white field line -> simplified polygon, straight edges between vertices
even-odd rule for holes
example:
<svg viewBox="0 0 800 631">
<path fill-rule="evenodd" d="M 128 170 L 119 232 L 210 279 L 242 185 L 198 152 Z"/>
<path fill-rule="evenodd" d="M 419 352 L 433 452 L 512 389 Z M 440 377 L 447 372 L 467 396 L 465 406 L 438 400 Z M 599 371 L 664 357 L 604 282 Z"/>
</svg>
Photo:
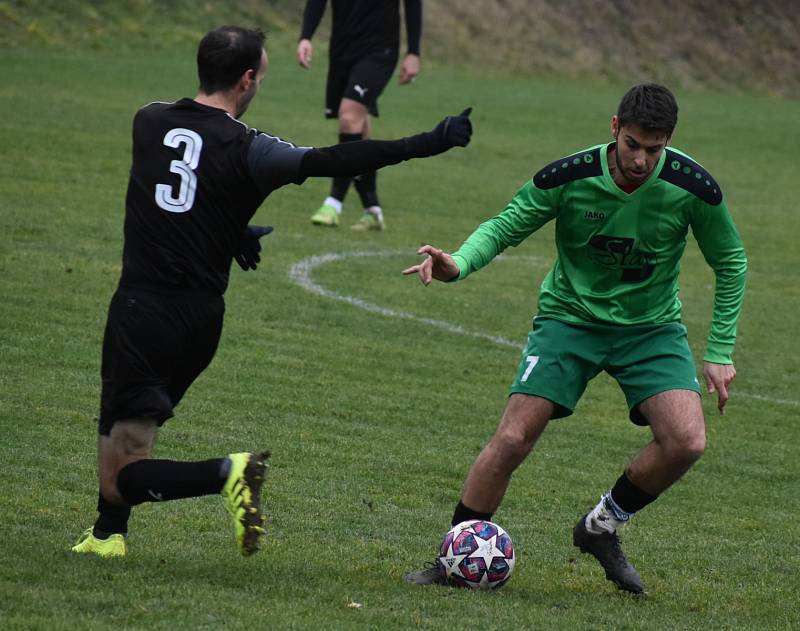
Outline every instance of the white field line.
<svg viewBox="0 0 800 631">
<path fill-rule="evenodd" d="M 358 250 L 345 252 L 335 252 L 310 257 L 290 266 L 288 273 L 289 279 L 308 292 L 334 300 L 346 303 L 369 312 L 392 318 L 410 320 L 440 329 L 446 332 L 485 340 L 495 344 L 521 350 L 523 345 L 503 337 L 466 329 L 461 326 L 446 321 L 418 316 L 410 312 L 385 307 L 351 296 L 345 295 L 323 287 L 313 280 L 312 273 L 317 267 L 351 258 L 383 257 L 408 255 L 408 251 L 377 251 Z M 788 399 L 777 399 L 765 395 L 746 393 L 735 389 L 733 396 L 740 396 L 779 405 L 796 407 L 800 406 L 800 401 Z M 541 264 L 550 264 L 550 258 L 534 256 L 520 256 L 508 257 L 501 255 L 498 260 L 510 259 L 525 260 Z"/>
<path fill-rule="evenodd" d="M 410 320 L 425 324 L 448 332 L 486 340 L 502 346 L 508 346 L 521 349 L 521 344 L 513 342 L 505 338 L 468 330 L 460 326 L 445 321 L 422 317 L 416 315 L 412 313 L 393 309 L 371 303 L 352 296 L 343 295 L 331 290 L 326 289 L 312 280 L 311 273 L 319 266 L 353 257 L 375 257 L 396 256 L 407 252 L 392 252 L 354 251 L 343 253 L 332 253 L 311 257 L 291 266 L 289 270 L 289 278 L 304 289 L 314 294 L 353 305 L 369 312 L 376 313 L 387 317 Z"/>
</svg>

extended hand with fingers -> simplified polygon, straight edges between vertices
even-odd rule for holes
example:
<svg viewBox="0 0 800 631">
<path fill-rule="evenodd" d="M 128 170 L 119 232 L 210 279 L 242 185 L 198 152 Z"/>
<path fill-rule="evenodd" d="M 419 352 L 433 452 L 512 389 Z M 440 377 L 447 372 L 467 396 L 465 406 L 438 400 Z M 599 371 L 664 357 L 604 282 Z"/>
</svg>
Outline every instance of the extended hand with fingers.
<svg viewBox="0 0 800 631">
<path fill-rule="evenodd" d="M 257 270 L 257 265 L 261 259 L 260 255 L 261 247 L 260 238 L 273 232 L 273 226 L 264 226 L 248 225 L 243 233 L 239 243 L 239 249 L 233 256 L 243 271 L 252 270 Z"/>
<path fill-rule="evenodd" d="M 402 271 L 402 275 L 407 275 L 418 274 L 421 281 L 425 286 L 429 285 L 433 279 L 445 282 L 453 280 L 459 275 L 460 271 L 458 266 L 455 262 L 451 255 L 441 250 L 430 245 L 425 245 L 418 249 L 417 254 L 424 254 L 428 256 L 422 263 L 409 267 Z"/>
</svg>

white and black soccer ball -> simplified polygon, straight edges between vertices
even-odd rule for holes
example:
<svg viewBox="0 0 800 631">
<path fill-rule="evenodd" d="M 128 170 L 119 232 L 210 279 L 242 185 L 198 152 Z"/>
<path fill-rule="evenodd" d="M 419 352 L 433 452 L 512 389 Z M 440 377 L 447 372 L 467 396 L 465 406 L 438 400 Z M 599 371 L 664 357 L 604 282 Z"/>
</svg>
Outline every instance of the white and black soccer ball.
<svg viewBox="0 0 800 631">
<path fill-rule="evenodd" d="M 470 520 L 458 524 L 449 530 L 444 537 L 441 544 L 438 558 L 440 569 L 449 584 L 457 586 L 479 589 L 497 589 L 508 581 L 514 570 L 516 558 L 513 542 L 507 532 L 500 526 L 490 521 L 478 520 Z"/>
</svg>

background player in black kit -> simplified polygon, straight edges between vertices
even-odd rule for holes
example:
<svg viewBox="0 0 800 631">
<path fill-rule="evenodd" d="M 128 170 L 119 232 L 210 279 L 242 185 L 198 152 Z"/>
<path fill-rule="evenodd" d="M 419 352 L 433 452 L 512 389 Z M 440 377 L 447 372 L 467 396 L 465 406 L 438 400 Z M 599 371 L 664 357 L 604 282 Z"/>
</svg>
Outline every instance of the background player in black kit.
<svg viewBox="0 0 800 631">
<path fill-rule="evenodd" d="M 126 200 L 122 275 L 111 303 L 103 342 L 101 404 L 98 441 L 99 515 L 72 550 L 106 557 L 126 555 L 125 535 L 132 506 L 145 502 L 170 500 L 221 493 L 234 521 L 237 543 L 244 556 L 256 552 L 264 532 L 259 498 L 268 454 L 237 453 L 211 460 L 184 462 L 151 459 L 155 436 L 189 386 L 211 361 L 220 338 L 224 312 L 223 297 L 234 257 L 243 269 L 254 269 L 259 261 L 259 238 L 272 229 L 246 225 L 271 191 L 289 183 L 301 184 L 308 176 L 345 177 L 412 158 L 431 156 L 468 143 L 471 135 L 469 112 L 446 118 L 433 131 L 393 141 L 361 141 L 317 149 L 295 145 L 249 127 L 239 120 L 265 77 L 268 62 L 262 32 L 228 25 L 210 32 L 201 40 L 197 55 L 200 90 L 195 99 L 151 103 L 137 112 L 133 126 L 133 158 Z"/>
<path fill-rule="evenodd" d="M 332 29 L 329 47 L 329 65 L 327 81 L 325 113 L 327 118 L 339 118 L 339 142 L 355 141 L 371 137 L 370 115 L 378 117 L 377 99 L 391 77 L 399 57 L 400 31 L 399 0 L 331 0 L 332 16 Z M 354 177 L 334 177 L 330 194 L 312 218 L 313 224 L 334 227 L 338 225 L 344 199 L 352 178 L 360 197 L 365 213 L 351 228 L 359 231 L 384 229 L 385 224 L 376 189 L 376 173 L 374 169 Z M 403 0 L 408 44 L 408 50 L 401 69 L 399 84 L 409 84 L 419 72 L 420 39 L 422 26 L 422 0 Z M 310 68 L 313 50 L 311 39 L 323 16 L 327 0 L 307 0 L 297 52 L 298 62 L 306 69 Z"/>
</svg>

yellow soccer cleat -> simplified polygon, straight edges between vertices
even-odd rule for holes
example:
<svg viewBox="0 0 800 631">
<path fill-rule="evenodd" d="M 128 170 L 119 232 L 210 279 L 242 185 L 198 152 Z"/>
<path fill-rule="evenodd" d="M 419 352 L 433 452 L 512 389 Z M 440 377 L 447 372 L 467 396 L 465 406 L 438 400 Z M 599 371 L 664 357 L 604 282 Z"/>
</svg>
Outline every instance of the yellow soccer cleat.
<svg viewBox="0 0 800 631">
<path fill-rule="evenodd" d="M 92 528 L 88 528 L 81 536 L 77 543 L 70 549 L 76 553 L 92 553 L 105 558 L 122 557 L 126 556 L 126 546 L 124 534 L 112 534 L 106 539 L 100 539 L 94 536 Z"/>
<path fill-rule="evenodd" d="M 385 230 L 385 222 L 382 215 L 377 215 L 370 212 L 365 212 L 357 222 L 351 226 L 351 230 L 360 232 L 375 231 L 381 231 Z"/>
<path fill-rule="evenodd" d="M 339 214 L 335 208 L 327 204 L 323 204 L 314 215 L 312 215 L 311 220 L 312 224 L 331 227 L 337 227 L 339 222 Z"/>
<path fill-rule="evenodd" d="M 242 555 L 248 556 L 258 551 L 265 535 L 264 520 L 261 510 L 260 492 L 268 465 L 269 452 L 254 454 L 245 452 L 228 455 L 231 462 L 230 472 L 221 492 L 226 508 L 233 518 L 237 544 Z"/>
</svg>

